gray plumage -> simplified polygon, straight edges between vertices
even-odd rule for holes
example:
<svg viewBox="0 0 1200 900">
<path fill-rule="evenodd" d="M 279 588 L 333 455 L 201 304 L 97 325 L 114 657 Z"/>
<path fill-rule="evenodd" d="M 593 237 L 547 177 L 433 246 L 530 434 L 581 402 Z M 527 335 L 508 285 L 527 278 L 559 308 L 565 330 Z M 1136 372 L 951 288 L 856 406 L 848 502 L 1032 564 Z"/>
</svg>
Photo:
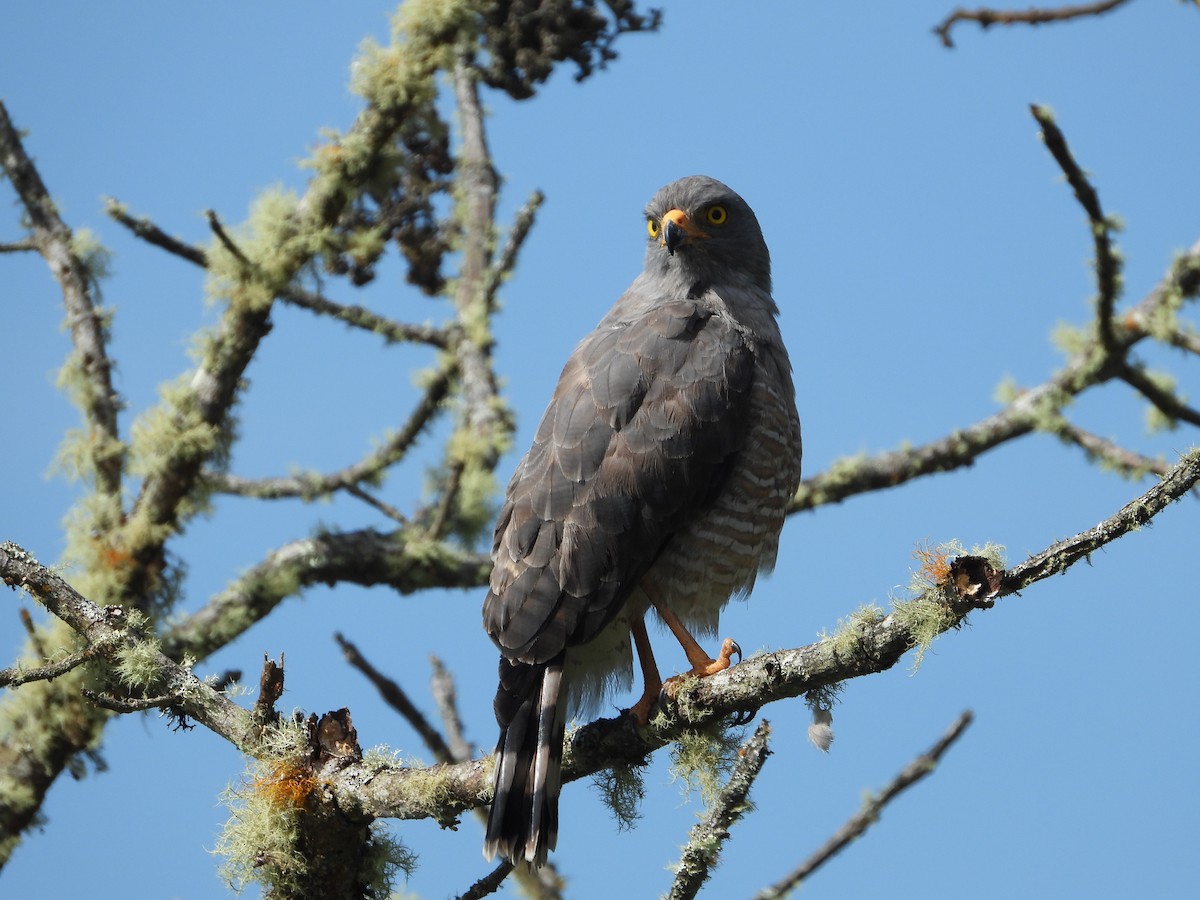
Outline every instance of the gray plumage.
<svg viewBox="0 0 1200 900">
<path fill-rule="evenodd" d="M 495 709 L 501 732 L 496 751 L 495 793 L 483 852 L 541 865 L 556 842 L 562 744 L 567 713 L 588 713 L 613 689 L 631 682 L 630 629 L 654 601 L 670 608 L 688 627 L 710 636 L 729 597 L 750 591 L 758 571 L 773 568 L 785 507 L 799 483 L 801 444 L 790 366 L 777 324 L 768 251 L 753 211 L 736 193 L 712 178 L 693 175 L 662 188 L 645 209 L 648 231 L 644 270 L 568 360 L 530 448 L 515 470 L 494 533 L 494 567 L 483 609 L 484 627 L 502 653 Z"/>
</svg>

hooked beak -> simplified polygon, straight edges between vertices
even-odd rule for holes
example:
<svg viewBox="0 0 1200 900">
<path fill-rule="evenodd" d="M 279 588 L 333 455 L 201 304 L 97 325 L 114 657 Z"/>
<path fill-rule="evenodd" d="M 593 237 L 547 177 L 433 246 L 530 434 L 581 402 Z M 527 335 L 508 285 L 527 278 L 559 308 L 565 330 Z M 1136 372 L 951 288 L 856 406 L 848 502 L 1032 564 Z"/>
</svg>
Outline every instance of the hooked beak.
<svg viewBox="0 0 1200 900">
<path fill-rule="evenodd" d="M 676 208 L 668 211 L 662 218 L 661 223 L 662 243 L 670 255 L 674 255 L 676 247 L 698 237 L 704 236 L 694 225 L 686 213 Z"/>
</svg>

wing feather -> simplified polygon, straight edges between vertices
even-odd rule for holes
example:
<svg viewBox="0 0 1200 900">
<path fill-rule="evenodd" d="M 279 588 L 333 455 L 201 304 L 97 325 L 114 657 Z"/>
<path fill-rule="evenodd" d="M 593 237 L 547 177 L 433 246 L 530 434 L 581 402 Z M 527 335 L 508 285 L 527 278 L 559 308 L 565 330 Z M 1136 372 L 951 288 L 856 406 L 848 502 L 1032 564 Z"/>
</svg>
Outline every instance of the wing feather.
<svg viewBox="0 0 1200 900">
<path fill-rule="evenodd" d="M 566 365 L 530 449 L 511 479 L 494 537 L 495 568 L 484 607 L 485 627 L 507 658 L 534 664 L 554 659 L 565 647 L 587 641 L 612 619 L 675 531 L 714 498 L 743 440 L 747 398 L 754 375 L 754 354 L 738 327 L 695 301 L 674 301 L 631 320 L 604 325 L 582 341 Z"/>
</svg>

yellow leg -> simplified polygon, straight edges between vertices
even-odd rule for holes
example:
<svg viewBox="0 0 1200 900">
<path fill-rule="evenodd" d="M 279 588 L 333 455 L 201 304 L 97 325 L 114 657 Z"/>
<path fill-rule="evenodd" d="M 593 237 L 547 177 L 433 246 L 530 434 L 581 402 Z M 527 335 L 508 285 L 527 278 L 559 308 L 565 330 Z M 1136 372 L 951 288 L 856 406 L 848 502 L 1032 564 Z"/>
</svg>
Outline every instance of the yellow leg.
<svg viewBox="0 0 1200 900">
<path fill-rule="evenodd" d="M 636 617 L 631 626 L 631 631 L 641 668 L 644 684 L 644 691 L 642 697 L 629 711 L 639 727 L 645 726 L 649 719 L 650 711 L 661 693 L 663 684 L 653 653 L 643 617 Z"/>
<path fill-rule="evenodd" d="M 692 668 L 690 674 L 699 677 L 705 677 L 724 670 L 730 666 L 732 653 L 737 652 L 740 658 L 740 648 L 730 637 L 723 640 L 719 656 L 715 659 L 708 656 L 688 631 L 679 618 L 664 604 L 652 599 L 654 608 L 682 646 Z"/>
</svg>

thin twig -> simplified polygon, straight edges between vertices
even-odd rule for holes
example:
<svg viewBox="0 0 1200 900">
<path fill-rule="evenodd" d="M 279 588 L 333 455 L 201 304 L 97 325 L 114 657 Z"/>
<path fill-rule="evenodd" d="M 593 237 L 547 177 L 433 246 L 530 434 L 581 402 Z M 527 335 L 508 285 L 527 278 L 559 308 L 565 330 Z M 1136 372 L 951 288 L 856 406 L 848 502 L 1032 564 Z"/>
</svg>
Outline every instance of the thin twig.
<svg viewBox="0 0 1200 900">
<path fill-rule="evenodd" d="M 1163 388 L 1150 378 L 1140 366 L 1127 364 L 1121 368 L 1119 377 L 1145 397 L 1154 407 L 1171 420 L 1181 420 L 1200 427 L 1200 412 L 1182 401 L 1171 391 Z"/>
<path fill-rule="evenodd" d="M 1103 212 L 1098 194 L 1075 160 L 1063 134 L 1046 107 L 1033 104 L 1029 109 L 1041 128 L 1043 141 L 1063 172 L 1089 219 L 1094 248 L 1097 285 L 1097 327 L 1103 349 L 1113 359 L 1121 358 L 1122 350 L 1114 333 L 1113 316 L 1120 289 L 1120 260 L 1112 244 L 1112 224 Z"/>
<path fill-rule="evenodd" d="M 56 662 L 34 668 L 14 667 L 0 670 L 0 687 L 15 687 L 29 682 L 43 680 L 52 680 L 72 670 L 97 656 L 99 652 L 96 647 L 88 647 L 81 651 L 70 655 Z"/>
<path fill-rule="evenodd" d="M 282 300 L 291 305 L 333 318 L 353 327 L 380 335 L 387 341 L 425 344 L 442 349 L 449 349 L 453 339 L 447 329 L 432 326 L 398 322 L 359 305 L 338 303 L 312 291 L 297 287 L 291 287 L 280 295 Z"/>
<path fill-rule="evenodd" d="M 1108 439 L 1102 437 L 1063 420 L 1062 424 L 1057 432 L 1063 439 L 1082 448 L 1089 457 L 1099 460 L 1106 465 L 1128 477 L 1139 478 L 1151 473 L 1161 476 L 1165 475 L 1169 468 L 1166 462 L 1161 459 L 1155 459 L 1125 448 Z"/>
<path fill-rule="evenodd" d="M 0 253 L 36 252 L 38 248 L 35 242 L 27 240 L 7 243 L 0 243 Z"/>
<path fill-rule="evenodd" d="M 187 243 L 169 235 L 149 219 L 144 217 L 138 218 L 130 215 L 122 204 L 110 197 L 105 199 L 105 211 L 112 219 L 126 228 L 135 236 L 170 253 L 201 267 L 208 268 L 208 255 L 204 249 Z"/>
<path fill-rule="evenodd" d="M 455 761 L 460 762 L 470 759 L 474 756 L 475 748 L 465 737 L 463 723 L 458 708 L 456 690 L 454 680 L 438 656 L 430 654 L 430 661 L 433 672 L 431 679 L 431 691 L 436 702 L 450 748 Z"/>
<path fill-rule="evenodd" d="M 519 252 L 534 223 L 537 212 L 544 201 L 544 194 L 539 190 L 535 190 L 516 215 L 509 231 L 508 237 L 498 259 L 489 268 L 485 288 L 490 308 L 495 309 L 497 292 L 501 283 L 514 269 Z"/>
<path fill-rule="evenodd" d="M 79 691 L 83 697 L 99 707 L 114 712 L 125 714 L 142 712 L 152 709 L 161 709 L 178 705 L 180 699 L 178 695 L 162 695 L 153 697 L 137 698 L 118 698 L 112 695 L 100 693 L 87 689 Z"/>
<path fill-rule="evenodd" d="M 879 794 L 868 797 L 862 808 L 840 827 L 824 846 L 784 878 L 755 895 L 754 900 L 777 900 L 790 893 L 822 865 L 838 854 L 876 822 L 884 808 L 898 795 L 933 772 L 945 752 L 955 743 L 972 721 L 974 715 L 967 709 L 950 728 L 929 750 L 913 759 Z"/>
<path fill-rule="evenodd" d="M 465 893 L 458 895 L 457 900 L 478 900 L 495 892 L 504 880 L 513 870 L 513 864 L 505 859 L 490 873 L 477 881 Z"/>
<path fill-rule="evenodd" d="M 214 492 L 266 499 L 278 499 L 298 497 L 309 500 L 357 486 L 376 477 L 383 471 L 403 458 L 439 412 L 450 390 L 455 370 L 453 360 L 445 359 L 426 384 L 424 393 L 403 426 L 367 457 L 333 473 L 300 475 L 259 479 L 248 479 L 219 472 L 207 473 L 206 479 Z"/>
<path fill-rule="evenodd" d="M 228 233 L 221 222 L 217 213 L 209 208 L 205 213 L 211 230 L 225 249 L 245 266 L 249 267 L 251 263 L 244 253 Z"/>
<path fill-rule="evenodd" d="M 440 733 L 429 722 L 408 697 L 405 691 L 398 683 L 384 675 L 367 660 L 353 643 L 349 641 L 339 632 L 333 636 L 341 648 L 346 661 L 353 667 L 358 670 L 376 687 L 382 698 L 412 726 L 439 763 L 453 763 L 457 761 L 452 750 Z"/>
<path fill-rule="evenodd" d="M 708 878 L 711 869 L 717 864 L 721 848 L 730 835 L 729 829 L 750 809 L 747 796 L 770 752 L 768 745 L 771 729 L 769 723 L 764 718 L 746 744 L 741 747 L 727 783 L 717 796 L 712 808 L 705 817 L 691 829 L 667 900 L 692 900 Z"/>
<path fill-rule="evenodd" d="M 950 33 L 955 24 L 961 21 L 975 21 L 985 30 L 993 24 L 1008 25 L 1022 24 L 1035 25 L 1065 21 L 1076 18 L 1102 15 L 1124 4 L 1128 0 L 1103 0 L 1093 3 L 1052 8 L 1035 8 L 1017 11 L 1010 11 L 982 8 L 974 10 L 956 9 L 940 24 L 933 29 L 947 49 L 954 46 Z"/>
<path fill-rule="evenodd" d="M 348 494 L 362 501 L 402 526 L 408 526 L 409 518 L 399 509 L 379 499 L 358 485 L 348 484 L 342 489 Z"/>
</svg>

